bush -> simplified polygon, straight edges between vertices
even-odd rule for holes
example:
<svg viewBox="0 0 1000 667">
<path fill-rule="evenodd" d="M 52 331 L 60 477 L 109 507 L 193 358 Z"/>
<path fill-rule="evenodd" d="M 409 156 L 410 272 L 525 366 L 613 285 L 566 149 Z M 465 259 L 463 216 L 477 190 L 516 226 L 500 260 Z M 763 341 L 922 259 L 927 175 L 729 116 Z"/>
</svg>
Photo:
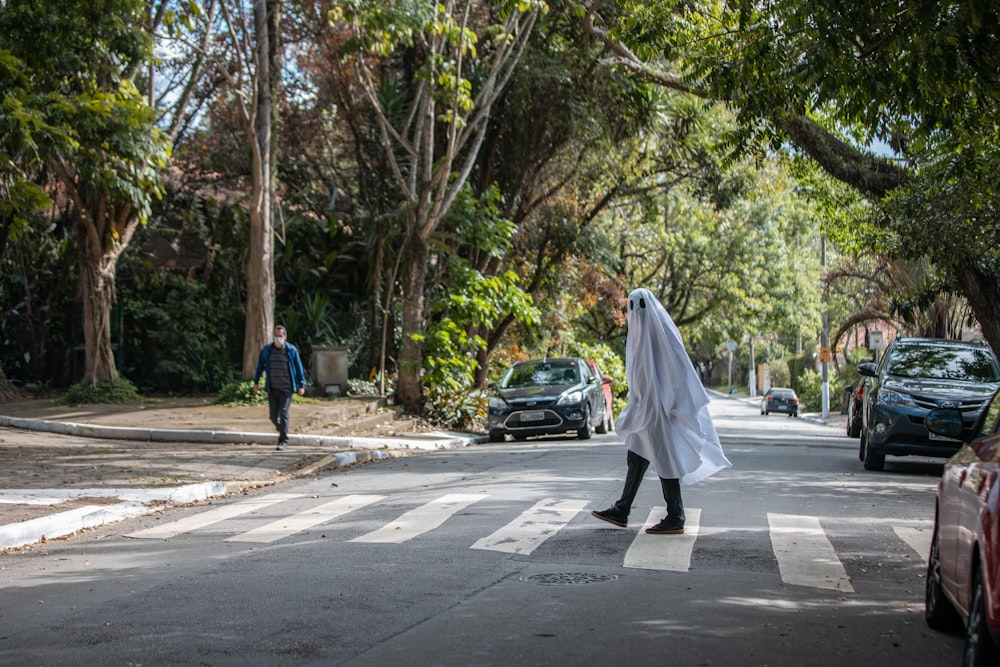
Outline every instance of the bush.
<svg viewBox="0 0 1000 667">
<path fill-rule="evenodd" d="M 71 386 L 64 397 L 58 403 L 65 405 L 92 404 L 102 403 L 117 404 L 142 403 L 143 399 L 134 384 L 126 379 L 120 378 L 114 381 L 100 381 L 92 384 L 82 382 Z"/>
<path fill-rule="evenodd" d="M 255 393 L 252 388 L 254 384 L 250 381 L 228 383 L 219 391 L 216 401 L 217 404 L 235 405 L 257 405 L 267 403 L 267 394 L 262 389 Z"/>
<path fill-rule="evenodd" d="M 446 428 L 458 430 L 468 430 L 475 426 L 485 423 L 488 410 L 488 399 L 482 392 L 465 390 L 453 391 L 444 391 L 429 387 L 426 392 L 425 411 L 425 417 L 431 422 Z"/>
<path fill-rule="evenodd" d="M 820 410 L 822 405 L 822 378 L 815 370 L 804 370 L 798 380 L 799 386 L 796 391 L 800 401 L 799 408 L 800 412 L 816 412 Z"/>
</svg>

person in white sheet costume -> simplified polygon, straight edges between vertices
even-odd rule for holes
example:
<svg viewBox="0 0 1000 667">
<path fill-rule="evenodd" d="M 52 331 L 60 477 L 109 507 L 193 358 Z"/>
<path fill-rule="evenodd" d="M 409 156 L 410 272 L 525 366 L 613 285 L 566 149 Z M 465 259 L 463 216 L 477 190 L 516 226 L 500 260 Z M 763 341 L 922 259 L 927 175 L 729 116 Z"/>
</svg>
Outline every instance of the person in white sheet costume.
<svg viewBox="0 0 1000 667">
<path fill-rule="evenodd" d="M 614 426 L 627 446 L 627 474 L 621 498 L 609 509 L 592 512 L 593 516 L 621 527 L 627 527 L 629 512 L 643 477 L 650 463 L 659 477 L 667 509 L 667 517 L 645 532 L 656 534 L 683 534 L 685 517 L 680 487 L 698 482 L 732 465 L 723 451 L 708 410 L 709 398 L 684 347 L 679 331 L 667 311 L 648 289 L 640 288 L 629 293 L 627 310 L 628 326 L 626 345 L 626 377 L 628 385 L 628 402 Z"/>
</svg>

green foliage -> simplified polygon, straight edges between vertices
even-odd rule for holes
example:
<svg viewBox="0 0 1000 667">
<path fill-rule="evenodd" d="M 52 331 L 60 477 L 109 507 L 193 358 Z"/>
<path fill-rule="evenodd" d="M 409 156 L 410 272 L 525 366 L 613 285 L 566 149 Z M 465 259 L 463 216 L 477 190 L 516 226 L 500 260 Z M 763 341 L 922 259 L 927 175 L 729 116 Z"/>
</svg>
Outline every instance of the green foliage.
<svg viewBox="0 0 1000 667">
<path fill-rule="evenodd" d="M 226 206 L 183 190 L 171 192 L 171 196 L 156 207 L 149 225 L 139 230 L 135 240 L 119 262 L 119 301 L 124 307 L 125 372 L 140 386 L 150 390 L 173 392 L 183 391 L 214 392 L 240 376 L 242 354 L 244 305 L 242 286 L 242 253 L 246 232 L 243 215 L 237 206 Z M 140 354 L 144 350 L 170 351 L 160 354 Z"/>
<path fill-rule="evenodd" d="M 425 411 L 424 415 L 429 421 L 447 428 L 458 430 L 468 430 L 483 423 L 486 418 L 488 410 L 488 398 L 482 392 L 465 390 L 449 391 L 435 385 L 427 386 L 425 397 Z"/>
<path fill-rule="evenodd" d="M 614 412 L 616 416 L 626 406 L 628 388 L 624 361 L 609 345 L 601 343 L 593 345 L 582 343 L 577 343 L 570 348 L 570 354 L 595 361 L 602 372 L 614 380 L 611 384 Z"/>
<path fill-rule="evenodd" d="M 768 362 L 769 373 L 770 373 L 771 386 L 780 387 L 791 387 L 791 377 L 789 369 L 789 363 L 783 358 L 780 359 L 774 359 Z"/>
<path fill-rule="evenodd" d="M 812 356 L 809 352 L 804 354 L 788 357 L 787 362 L 789 376 L 787 385 L 798 393 L 801 389 L 801 378 L 807 373 L 812 366 L 813 362 Z M 775 383 L 772 380 L 772 386 L 780 386 Z"/>
<path fill-rule="evenodd" d="M 377 396 L 379 393 L 378 386 L 373 382 L 351 378 L 348 379 L 347 396 Z"/>
<path fill-rule="evenodd" d="M 114 381 L 99 381 L 95 383 L 79 383 L 71 386 L 59 403 L 65 405 L 96 404 L 122 404 L 141 403 L 144 399 L 139 393 L 135 385 L 127 379 L 121 378 Z"/>
<path fill-rule="evenodd" d="M 799 408 L 800 412 L 819 412 L 822 405 L 822 378 L 815 370 L 809 369 L 803 371 L 795 383 L 794 388 L 800 400 Z"/>
<path fill-rule="evenodd" d="M 432 317 L 425 334 L 413 337 L 424 348 L 422 383 L 426 392 L 435 392 L 437 396 L 456 398 L 474 384 L 478 351 L 485 349 L 486 341 L 476 332 L 482 327 L 492 327 L 502 318 L 509 315 L 529 326 L 538 322 L 539 313 L 530 296 L 521 288 L 517 275 L 510 270 L 491 277 L 471 268 L 467 260 L 455 254 L 445 254 L 442 259 L 443 270 L 429 307 Z M 440 236 L 452 236 L 450 244 L 441 243 L 442 254 L 449 247 L 473 247 L 487 254 L 500 254 L 508 246 L 515 227 L 502 217 L 496 205 L 498 192 L 491 188 L 479 199 L 473 198 L 466 189 L 457 201 L 445 222 Z"/>
<path fill-rule="evenodd" d="M 71 377 L 74 363 L 67 363 L 74 344 L 83 340 L 73 340 L 75 284 L 73 277 L 74 248 L 69 225 L 58 219 L 46 221 L 34 216 L 24 235 L 0 245 L 0 290 L 0 364 L 10 379 L 20 385 L 33 384 L 63 386 L 80 377 Z M 75 360 L 82 366 L 82 355 Z"/>
<path fill-rule="evenodd" d="M 252 381 L 235 381 L 224 385 L 217 394 L 216 403 L 227 405 L 261 405 L 267 403 L 267 393 L 262 388 L 256 392 L 253 391 L 253 385 Z"/>
</svg>

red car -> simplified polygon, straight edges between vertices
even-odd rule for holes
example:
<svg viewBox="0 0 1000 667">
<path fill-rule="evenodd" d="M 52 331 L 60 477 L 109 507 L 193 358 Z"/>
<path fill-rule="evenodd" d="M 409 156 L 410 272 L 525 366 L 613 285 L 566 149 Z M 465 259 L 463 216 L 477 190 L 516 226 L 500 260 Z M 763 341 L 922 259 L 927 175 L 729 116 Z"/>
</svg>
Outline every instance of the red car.
<svg viewBox="0 0 1000 667">
<path fill-rule="evenodd" d="M 614 379 L 603 374 L 594 360 L 587 360 L 587 363 L 596 377 L 601 379 L 603 392 L 606 406 L 605 415 L 605 422 L 601 425 L 597 427 L 596 432 L 600 434 L 607 433 L 613 430 L 614 426 L 614 421 L 612 409 L 613 403 L 613 395 L 611 385 Z"/>
<path fill-rule="evenodd" d="M 930 433 L 965 441 L 960 450 L 947 462 L 938 488 L 934 530 L 926 580 L 925 617 L 929 627 L 941 630 L 965 628 L 965 665 L 1000 665 L 1000 524 L 1000 391 L 993 395 L 972 431 L 963 428 L 962 413 L 958 407 L 943 407 L 928 412 L 925 421 Z"/>
</svg>

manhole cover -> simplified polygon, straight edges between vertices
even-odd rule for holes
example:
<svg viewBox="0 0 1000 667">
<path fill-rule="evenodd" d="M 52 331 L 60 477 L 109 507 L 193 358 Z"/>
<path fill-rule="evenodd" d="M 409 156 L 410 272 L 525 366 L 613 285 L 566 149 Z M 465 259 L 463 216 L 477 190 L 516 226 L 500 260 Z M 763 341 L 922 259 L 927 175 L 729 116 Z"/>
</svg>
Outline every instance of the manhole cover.
<svg viewBox="0 0 1000 667">
<path fill-rule="evenodd" d="M 613 575 L 586 573 L 552 573 L 520 577 L 520 580 L 524 582 L 550 586 L 559 585 L 568 585 L 598 583 L 602 583 L 617 580 L 619 575 Z"/>
</svg>

